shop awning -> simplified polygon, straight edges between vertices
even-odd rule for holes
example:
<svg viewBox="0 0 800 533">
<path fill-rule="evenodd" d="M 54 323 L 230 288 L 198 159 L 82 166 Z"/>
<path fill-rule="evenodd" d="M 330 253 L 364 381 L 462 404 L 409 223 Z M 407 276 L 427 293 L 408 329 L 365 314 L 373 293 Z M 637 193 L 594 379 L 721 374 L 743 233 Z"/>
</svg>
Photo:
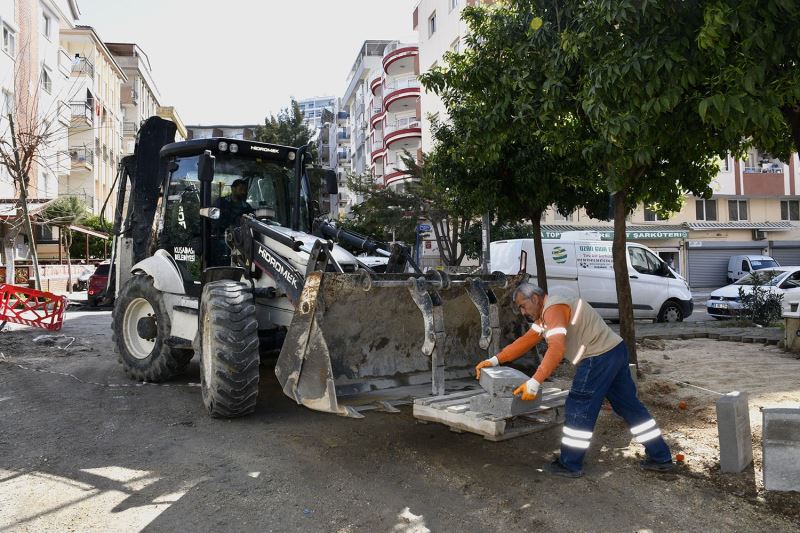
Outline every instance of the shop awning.
<svg viewBox="0 0 800 533">
<path fill-rule="evenodd" d="M 689 233 L 685 225 L 629 225 L 626 229 L 626 238 L 629 240 L 660 240 L 687 239 Z M 613 226 L 607 225 L 588 226 L 566 224 L 562 225 L 542 224 L 541 229 L 543 239 L 559 239 L 564 232 L 580 231 L 599 232 L 601 240 L 613 240 Z"/>
<path fill-rule="evenodd" d="M 789 231 L 797 228 L 790 221 L 768 222 L 750 222 L 746 221 L 736 222 L 715 222 L 690 222 L 685 225 L 692 230 L 714 230 L 753 229 L 765 231 Z"/>
</svg>

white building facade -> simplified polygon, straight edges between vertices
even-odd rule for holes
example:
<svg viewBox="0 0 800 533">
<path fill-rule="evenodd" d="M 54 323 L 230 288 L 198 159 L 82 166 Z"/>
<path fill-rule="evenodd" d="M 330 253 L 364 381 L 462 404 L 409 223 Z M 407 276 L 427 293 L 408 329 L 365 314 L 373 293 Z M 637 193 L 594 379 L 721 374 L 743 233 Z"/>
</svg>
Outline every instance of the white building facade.
<svg viewBox="0 0 800 533">
<path fill-rule="evenodd" d="M 71 161 L 71 171 L 68 178 L 59 183 L 59 195 L 81 197 L 96 215 L 100 215 L 103 205 L 108 201 L 105 217 L 111 217 L 109 207 L 115 205 L 115 192 L 111 189 L 122 153 L 122 118 L 121 93 L 122 87 L 128 80 L 122 69 L 93 28 L 86 26 L 78 26 L 74 29 L 62 32 L 61 43 L 72 59 L 72 76 L 71 125 L 69 131 L 69 153 Z"/>
</svg>

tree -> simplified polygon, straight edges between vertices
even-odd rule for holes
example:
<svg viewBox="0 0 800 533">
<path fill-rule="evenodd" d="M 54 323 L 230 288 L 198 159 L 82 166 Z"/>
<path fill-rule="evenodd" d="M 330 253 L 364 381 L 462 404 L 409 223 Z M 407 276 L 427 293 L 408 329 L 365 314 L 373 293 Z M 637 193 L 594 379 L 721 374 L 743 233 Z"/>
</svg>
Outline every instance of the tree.
<svg viewBox="0 0 800 533">
<path fill-rule="evenodd" d="M 82 200 L 76 197 L 68 196 L 57 198 L 44 209 L 42 213 L 45 224 L 58 227 L 60 236 L 63 240 L 64 245 L 67 255 L 68 277 L 68 290 L 72 292 L 72 270 L 70 248 L 71 250 L 73 233 L 69 227 L 80 223 L 88 216 L 89 212 L 88 208 Z"/>
<path fill-rule="evenodd" d="M 718 158 L 739 141 L 733 132 L 710 128 L 701 120 L 697 111 L 703 88 L 704 61 L 694 41 L 703 23 L 703 13 L 694 2 L 621 0 L 617 2 L 564 2 L 571 16 L 565 21 L 559 17 L 558 2 L 546 2 L 552 9 L 542 11 L 545 20 L 537 33 L 558 35 L 560 48 L 550 48 L 547 85 L 565 84 L 567 90 L 550 96 L 535 91 L 549 119 L 557 120 L 570 112 L 588 126 L 593 135 L 581 139 L 583 158 L 604 173 L 606 191 L 613 195 L 614 240 L 613 250 L 622 335 L 629 347 L 632 362 L 636 363 L 635 337 L 626 248 L 626 217 L 638 204 L 653 205 L 661 212 L 677 210 L 686 192 L 708 198 L 711 194 L 709 184 L 718 172 Z M 548 128 L 546 132 L 554 142 L 567 141 L 562 130 Z M 532 2 L 514 2 L 530 11 Z"/>
<path fill-rule="evenodd" d="M 255 140 L 262 142 L 297 147 L 312 143 L 312 155 L 316 156 L 316 148 L 312 142 L 313 133 L 303 122 L 304 117 L 296 100 L 291 100 L 289 107 L 281 110 L 277 115 L 266 116 L 264 125 L 257 128 L 255 134 Z"/>
<path fill-rule="evenodd" d="M 441 152 L 471 170 L 462 176 L 443 174 L 441 185 L 458 190 L 461 197 L 469 197 L 480 210 L 495 213 L 501 221 L 531 220 L 538 284 L 547 290 L 547 278 L 541 236 L 541 216 L 553 203 L 565 215 L 583 205 L 594 206 L 598 191 L 589 180 L 597 174 L 580 156 L 580 143 L 560 141 L 555 144 L 541 134 L 536 102 L 520 100 L 514 96 L 524 87 L 528 91 L 544 91 L 546 53 L 535 53 L 523 43 L 529 40 L 530 22 L 526 11 L 513 12 L 513 8 L 498 6 L 487 8 L 466 8 L 463 16 L 469 28 L 466 50 L 462 53 L 448 53 L 445 66 L 433 69 L 421 77 L 423 84 L 442 98 L 448 113 L 448 122 L 434 122 L 434 134 L 440 142 Z M 580 121 L 562 120 L 557 127 L 565 129 L 580 129 Z"/>
<path fill-rule="evenodd" d="M 638 204 L 652 205 L 661 212 L 676 210 L 687 191 L 706 198 L 711 194 L 708 184 L 718 171 L 717 158 L 738 142 L 732 133 L 707 127 L 696 113 L 703 89 L 703 59 L 694 41 L 703 23 L 702 11 L 695 3 L 664 0 L 599 2 L 584 0 L 509 0 L 489 7 L 464 9 L 464 16 L 470 29 L 469 48 L 464 54 L 447 56 L 449 76 L 446 80 L 435 70 L 422 81 L 442 94 L 451 120 L 463 127 L 469 153 L 480 159 L 516 163 L 495 173 L 498 184 L 486 183 L 480 191 L 485 198 L 490 191 L 506 192 L 500 205 L 522 204 L 512 196 L 525 190 L 532 208 L 559 202 L 561 211 L 582 204 L 593 218 L 609 218 L 609 203 L 614 209 L 614 263 L 622 334 L 628 345 L 632 362 L 636 362 L 634 325 L 626 251 L 626 217 Z M 529 158 L 502 151 L 509 147 L 535 154 Z M 448 94 L 447 85 L 456 88 Z"/>
<path fill-rule="evenodd" d="M 402 192 L 377 184 L 369 174 L 362 175 L 348 175 L 347 180 L 348 188 L 354 193 L 362 197 L 363 201 L 352 207 L 349 217 L 342 221 L 341 225 L 346 228 L 367 235 L 373 236 L 381 241 L 388 242 L 395 240 L 407 243 L 415 243 L 417 219 L 419 212 L 419 200 L 411 194 Z"/>
<path fill-rule="evenodd" d="M 716 0 L 704 3 L 703 20 L 697 40 L 705 67 L 703 99 L 698 103 L 697 109 L 702 119 L 715 126 L 735 131 L 742 137 L 750 138 L 755 145 L 786 161 L 791 151 L 800 152 L 800 50 L 797 45 L 800 40 L 800 4 L 793 0 Z"/>
<path fill-rule="evenodd" d="M 459 181 L 459 177 L 464 177 L 471 171 L 462 165 L 462 158 L 452 157 L 454 154 L 435 132 L 436 144 L 431 152 L 423 156 L 423 163 L 418 163 L 415 157 L 406 151 L 401 157 L 408 174 L 415 178 L 407 187 L 408 193 L 415 198 L 418 207 L 417 218 L 429 221 L 437 243 L 440 259 L 445 266 L 459 266 L 465 257 L 466 251 L 461 242 L 462 238 L 469 230 L 479 212 L 475 208 L 471 196 L 458 193 L 457 187 L 451 188 L 447 185 Z"/>
</svg>

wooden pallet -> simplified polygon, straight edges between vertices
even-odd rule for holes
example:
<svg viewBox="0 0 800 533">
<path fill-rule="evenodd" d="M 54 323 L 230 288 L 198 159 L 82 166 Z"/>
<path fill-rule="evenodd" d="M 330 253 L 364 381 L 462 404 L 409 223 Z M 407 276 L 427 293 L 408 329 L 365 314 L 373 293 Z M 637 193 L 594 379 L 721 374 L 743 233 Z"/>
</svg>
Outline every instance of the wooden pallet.
<svg viewBox="0 0 800 533">
<path fill-rule="evenodd" d="M 476 389 L 437 396 L 414 399 L 413 416 L 424 422 L 437 422 L 449 426 L 452 432 L 460 432 L 465 431 L 478 434 L 491 441 L 502 441 L 551 428 L 563 422 L 563 408 L 568 391 L 555 388 L 550 388 L 543 391 L 535 411 L 529 414 L 507 417 L 500 417 L 470 410 L 470 402 L 473 397 L 487 393 L 482 389 Z"/>
</svg>

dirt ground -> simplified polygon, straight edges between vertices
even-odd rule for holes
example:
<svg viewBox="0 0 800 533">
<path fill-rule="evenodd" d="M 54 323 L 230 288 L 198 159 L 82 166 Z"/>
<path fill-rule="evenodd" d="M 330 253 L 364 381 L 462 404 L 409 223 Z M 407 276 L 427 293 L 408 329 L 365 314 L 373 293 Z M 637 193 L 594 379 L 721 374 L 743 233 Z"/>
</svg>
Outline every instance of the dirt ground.
<svg viewBox="0 0 800 533">
<path fill-rule="evenodd" d="M 300 408 L 282 394 L 271 368 L 263 365 L 258 411 L 252 416 L 234 421 L 214 420 L 205 415 L 198 388 L 199 370 L 194 360 L 187 375 L 167 385 L 138 385 L 125 379 L 110 345 L 109 312 L 71 313 L 61 333 L 68 336 L 62 343 L 49 346 L 31 341 L 43 331 L 17 328 L 0 336 L 0 531 L 77 531 L 188 530 L 385 532 L 562 530 L 567 531 L 798 531 L 800 494 L 765 494 L 760 481 L 760 405 L 800 401 L 799 360 L 770 347 L 705 340 L 669 341 L 642 349 L 641 395 L 659 422 L 674 451 L 687 457 L 675 474 L 661 475 L 640 471 L 636 465 L 643 448 L 631 443 L 623 423 L 610 411 L 602 411 L 583 479 L 549 478 L 540 468 L 559 447 L 559 428 L 500 443 L 489 442 L 475 435 L 451 433 L 444 425 L 415 423 L 409 406 L 397 414 L 371 412 L 357 421 Z M 747 390 L 751 395 L 755 467 L 735 476 L 718 472 L 714 402 L 718 395 L 674 382 L 683 380 L 712 391 Z M 688 409 L 677 407 L 682 398 Z"/>
</svg>

